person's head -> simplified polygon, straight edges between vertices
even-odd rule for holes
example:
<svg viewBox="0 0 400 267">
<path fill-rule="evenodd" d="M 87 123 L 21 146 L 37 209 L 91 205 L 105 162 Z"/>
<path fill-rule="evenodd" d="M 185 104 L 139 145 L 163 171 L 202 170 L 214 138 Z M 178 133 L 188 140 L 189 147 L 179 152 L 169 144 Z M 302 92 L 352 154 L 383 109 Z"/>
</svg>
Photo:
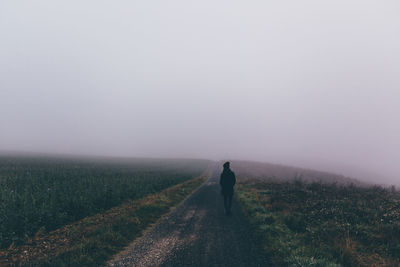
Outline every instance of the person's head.
<svg viewBox="0 0 400 267">
<path fill-rule="evenodd" d="M 224 170 L 225 169 L 229 169 L 230 167 L 230 162 L 225 162 L 223 165 Z"/>
</svg>

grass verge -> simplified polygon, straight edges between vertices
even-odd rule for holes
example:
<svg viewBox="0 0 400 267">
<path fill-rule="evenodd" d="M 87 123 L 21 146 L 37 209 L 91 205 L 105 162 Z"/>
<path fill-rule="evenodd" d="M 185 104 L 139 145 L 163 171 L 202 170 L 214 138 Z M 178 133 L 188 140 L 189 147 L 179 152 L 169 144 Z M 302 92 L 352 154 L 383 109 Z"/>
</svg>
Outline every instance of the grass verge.
<svg viewBox="0 0 400 267">
<path fill-rule="evenodd" d="M 120 251 L 131 242 L 142 234 L 144 230 L 153 224 L 189 195 L 205 181 L 207 176 L 206 172 L 204 175 L 184 182 L 138 200 L 130 201 L 99 214 L 85 218 L 79 221 L 45 234 L 39 232 L 24 245 L 16 247 L 12 246 L 6 250 L 0 251 L 0 266 L 98 266 L 102 265 L 114 255 Z"/>
<path fill-rule="evenodd" d="M 399 242 L 400 238 L 400 193 L 377 187 L 364 188 L 352 186 L 342 186 L 331 184 L 292 182 L 281 183 L 249 180 L 238 185 L 236 197 L 248 217 L 256 235 L 263 243 L 265 252 L 270 259 L 272 266 L 400 266 Z"/>
</svg>

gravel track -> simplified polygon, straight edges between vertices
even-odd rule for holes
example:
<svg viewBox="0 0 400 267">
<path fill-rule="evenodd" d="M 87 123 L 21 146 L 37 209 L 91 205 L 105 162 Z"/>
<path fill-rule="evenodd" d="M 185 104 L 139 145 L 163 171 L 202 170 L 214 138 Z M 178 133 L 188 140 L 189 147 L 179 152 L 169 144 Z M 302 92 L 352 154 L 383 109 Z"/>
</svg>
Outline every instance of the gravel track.
<svg viewBox="0 0 400 267">
<path fill-rule="evenodd" d="M 254 239 L 247 220 L 234 199 L 232 207 L 232 215 L 226 216 L 223 209 L 223 199 L 220 193 L 219 182 L 220 166 L 216 166 L 210 179 L 180 205 L 167 217 L 158 224 L 129 248 L 116 260 L 110 262 L 108 266 L 211 266 L 244 266 L 248 267 L 255 266 L 268 266 L 268 261 L 261 247 Z"/>
</svg>

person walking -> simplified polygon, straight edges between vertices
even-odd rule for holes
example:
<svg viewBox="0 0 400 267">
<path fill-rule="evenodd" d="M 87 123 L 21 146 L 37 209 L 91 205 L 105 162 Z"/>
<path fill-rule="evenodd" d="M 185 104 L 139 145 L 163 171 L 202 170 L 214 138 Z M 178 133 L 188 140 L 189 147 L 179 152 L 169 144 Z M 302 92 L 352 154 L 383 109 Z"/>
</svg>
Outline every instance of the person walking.
<svg viewBox="0 0 400 267">
<path fill-rule="evenodd" d="M 236 182 L 236 178 L 234 173 L 230 168 L 230 162 L 225 162 L 223 165 L 223 172 L 221 173 L 220 180 L 221 192 L 224 198 L 224 202 L 225 212 L 226 216 L 231 214 L 231 209 L 233 193 L 234 192 L 233 188 Z"/>
</svg>

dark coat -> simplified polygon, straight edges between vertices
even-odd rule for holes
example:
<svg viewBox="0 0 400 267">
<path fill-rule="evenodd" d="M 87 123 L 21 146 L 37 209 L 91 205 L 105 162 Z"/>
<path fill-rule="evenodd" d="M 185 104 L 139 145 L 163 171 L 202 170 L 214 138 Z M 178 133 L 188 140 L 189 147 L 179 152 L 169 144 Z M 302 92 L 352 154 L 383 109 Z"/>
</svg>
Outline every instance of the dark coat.
<svg viewBox="0 0 400 267">
<path fill-rule="evenodd" d="M 221 189 L 222 187 L 221 193 L 224 195 L 232 195 L 233 193 L 233 188 L 236 182 L 236 178 L 234 172 L 233 172 L 229 169 L 224 169 L 224 170 L 221 174 L 220 181 Z"/>
</svg>

